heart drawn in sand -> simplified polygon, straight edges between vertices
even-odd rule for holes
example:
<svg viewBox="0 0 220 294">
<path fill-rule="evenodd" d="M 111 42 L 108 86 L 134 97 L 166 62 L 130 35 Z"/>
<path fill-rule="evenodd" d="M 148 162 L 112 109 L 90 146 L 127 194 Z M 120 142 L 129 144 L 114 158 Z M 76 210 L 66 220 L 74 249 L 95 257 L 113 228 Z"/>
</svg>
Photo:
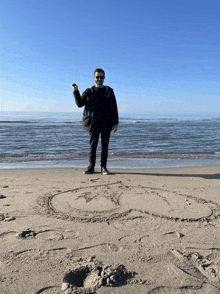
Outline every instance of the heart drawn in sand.
<svg viewBox="0 0 220 294">
<path fill-rule="evenodd" d="M 171 191 L 163 189 L 141 186 L 127 186 L 120 182 L 116 182 L 116 183 L 101 185 L 82 187 L 67 191 L 61 192 L 43 199 L 42 204 L 46 212 L 56 217 L 79 221 L 96 221 L 100 222 L 105 221 L 112 220 L 124 217 L 129 218 L 129 215 L 134 211 L 141 214 L 142 218 L 144 214 L 179 221 L 200 221 L 208 219 L 214 216 L 214 212 L 218 211 L 218 205 L 195 197 L 192 195 L 184 195 L 175 191 Z"/>
</svg>

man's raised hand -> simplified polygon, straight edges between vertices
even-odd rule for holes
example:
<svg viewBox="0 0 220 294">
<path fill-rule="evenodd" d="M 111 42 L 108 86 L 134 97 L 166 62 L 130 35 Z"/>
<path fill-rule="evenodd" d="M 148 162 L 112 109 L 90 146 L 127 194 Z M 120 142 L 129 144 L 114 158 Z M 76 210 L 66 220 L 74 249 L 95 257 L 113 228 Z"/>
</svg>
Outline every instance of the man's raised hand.
<svg viewBox="0 0 220 294">
<path fill-rule="evenodd" d="M 74 83 L 73 82 L 72 87 L 74 91 L 78 90 L 78 86 Z"/>
</svg>

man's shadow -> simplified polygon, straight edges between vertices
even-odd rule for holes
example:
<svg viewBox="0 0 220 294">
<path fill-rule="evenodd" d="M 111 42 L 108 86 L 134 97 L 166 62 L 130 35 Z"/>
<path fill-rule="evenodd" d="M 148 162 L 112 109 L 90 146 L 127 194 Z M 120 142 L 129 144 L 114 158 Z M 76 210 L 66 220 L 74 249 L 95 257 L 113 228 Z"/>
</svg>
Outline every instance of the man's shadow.
<svg viewBox="0 0 220 294">
<path fill-rule="evenodd" d="M 114 172 L 110 174 L 114 175 L 119 174 L 130 175 L 128 174 L 137 175 L 154 176 L 159 176 L 176 177 L 196 177 L 194 178 L 198 177 L 198 178 L 200 177 L 204 179 L 220 179 L 220 173 L 216 174 L 181 174 L 163 173 L 153 173 L 131 172 L 123 172 L 119 171 L 121 172 Z"/>
</svg>

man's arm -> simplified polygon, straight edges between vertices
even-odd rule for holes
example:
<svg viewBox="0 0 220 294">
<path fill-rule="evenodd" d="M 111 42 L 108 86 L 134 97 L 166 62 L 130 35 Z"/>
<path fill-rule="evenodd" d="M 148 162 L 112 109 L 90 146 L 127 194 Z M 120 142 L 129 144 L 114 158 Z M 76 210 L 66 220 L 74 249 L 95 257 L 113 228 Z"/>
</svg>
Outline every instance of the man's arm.
<svg viewBox="0 0 220 294">
<path fill-rule="evenodd" d="M 112 98 L 111 96 L 112 100 L 112 113 L 113 129 L 115 133 L 117 131 L 118 123 L 119 125 L 118 111 L 116 99 L 113 89 L 111 94 Z"/>
<path fill-rule="evenodd" d="M 75 98 L 76 105 L 79 107 L 82 107 L 87 103 L 89 95 L 90 89 L 86 89 L 83 93 L 81 97 L 80 93 L 78 89 L 78 87 L 75 83 L 73 84 L 72 85 L 74 98 Z"/>
</svg>

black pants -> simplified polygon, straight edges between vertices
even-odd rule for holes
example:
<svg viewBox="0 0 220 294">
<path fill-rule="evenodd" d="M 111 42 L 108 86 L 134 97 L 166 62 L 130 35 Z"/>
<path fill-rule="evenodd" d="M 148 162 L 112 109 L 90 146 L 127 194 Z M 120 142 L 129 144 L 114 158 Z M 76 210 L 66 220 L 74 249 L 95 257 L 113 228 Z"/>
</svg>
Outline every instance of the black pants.
<svg viewBox="0 0 220 294">
<path fill-rule="evenodd" d="M 98 129 L 90 131 L 89 133 L 90 135 L 90 144 L 89 161 L 89 165 L 93 167 L 95 167 L 96 157 L 96 151 L 99 139 L 99 135 L 101 134 L 101 167 L 106 167 L 107 163 L 108 154 L 109 138 L 110 140 L 111 129 L 109 128 L 98 128 Z"/>
</svg>

